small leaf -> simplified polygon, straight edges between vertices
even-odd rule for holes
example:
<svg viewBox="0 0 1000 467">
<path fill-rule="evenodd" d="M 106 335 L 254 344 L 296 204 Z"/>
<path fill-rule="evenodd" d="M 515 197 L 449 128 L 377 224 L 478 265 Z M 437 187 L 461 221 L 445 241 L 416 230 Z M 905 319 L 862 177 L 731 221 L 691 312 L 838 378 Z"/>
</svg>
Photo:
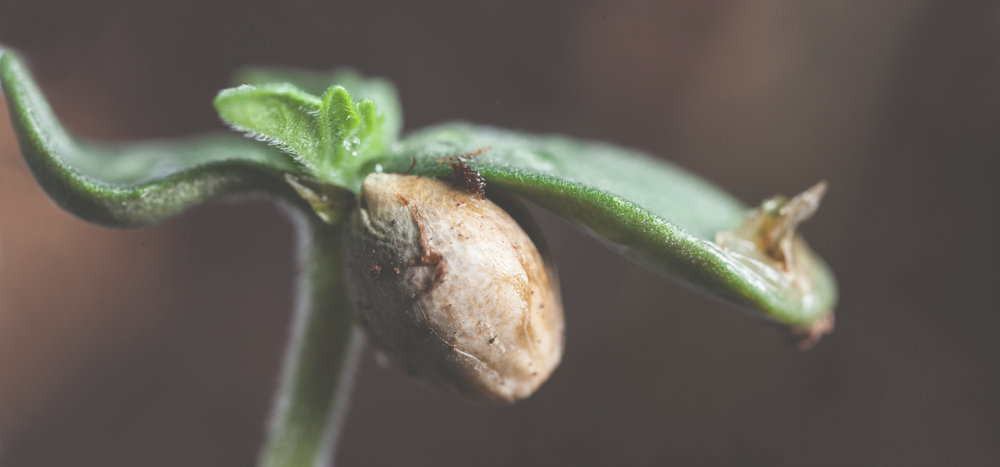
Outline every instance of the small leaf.
<svg viewBox="0 0 1000 467">
<path fill-rule="evenodd" d="M 382 154 L 397 137 L 399 123 L 398 108 L 392 88 L 377 81 L 371 82 L 361 79 L 354 74 L 335 74 L 327 77 L 333 79 L 342 78 L 350 85 L 362 91 L 375 91 L 375 97 L 386 103 L 390 114 L 380 113 L 376 102 L 367 99 L 357 100 L 348 89 L 336 82 L 330 82 L 318 98 L 288 83 L 274 83 L 271 79 L 276 73 L 258 72 L 240 74 L 246 79 L 265 84 L 247 85 L 222 91 L 215 102 L 221 117 L 235 127 L 259 139 L 270 142 L 290 154 L 307 168 L 311 176 L 356 192 L 364 174 L 359 171 L 371 159 Z M 319 89 L 321 76 L 296 71 L 284 71 L 294 80 L 314 90 Z"/>
<path fill-rule="evenodd" d="M 28 71 L 16 56 L 8 50 L 0 59 L 0 80 L 24 158 L 41 186 L 64 209 L 86 220 L 110 226 L 135 227 L 159 221 L 212 198 L 235 193 L 266 192 L 291 199 L 297 197 L 283 180 L 283 173 L 303 173 L 278 151 L 228 133 L 211 134 L 177 140 L 152 141 L 128 144 L 112 144 L 93 142 L 75 137 L 63 127 Z"/>
<path fill-rule="evenodd" d="M 322 110 L 323 104 L 320 100 L 289 84 L 271 84 L 257 87 L 247 85 L 224 90 L 216 97 L 214 104 L 222 119 L 238 130 L 244 132 L 258 140 L 266 142 L 294 156 L 296 161 L 315 172 L 323 169 L 325 150 L 323 145 L 327 138 L 326 129 L 317 117 Z"/>
<path fill-rule="evenodd" d="M 381 161 L 383 171 L 449 177 L 451 161 L 438 162 L 442 158 L 464 154 L 486 147 L 492 148 L 467 163 L 486 178 L 487 190 L 498 189 L 517 194 L 573 221 L 617 250 L 672 277 L 796 329 L 817 330 L 828 321 L 837 296 L 833 277 L 822 261 L 802 244 L 796 276 L 716 244 L 718 234 L 738 230 L 752 211 L 729 194 L 679 167 L 634 151 L 602 143 L 584 142 L 565 137 L 531 135 L 455 122 L 423 130 L 406 137 L 392 155 Z"/>
<path fill-rule="evenodd" d="M 353 149 L 352 138 L 356 137 L 356 131 L 360 124 L 360 118 L 351 97 L 343 87 L 337 86 L 331 86 L 324 95 L 322 108 L 320 116 L 322 122 L 321 127 L 325 129 L 328 148 L 325 153 L 329 164 L 334 167 L 339 166 L 347 151 Z"/>
<path fill-rule="evenodd" d="M 248 67 L 237 72 L 231 81 L 235 85 L 257 85 L 279 83 L 290 83 L 306 92 L 316 96 L 323 95 L 332 84 L 344 87 L 353 98 L 372 102 L 372 110 L 377 109 L 381 120 L 379 124 L 381 129 L 378 146 L 386 148 L 398 139 L 402 126 L 402 115 L 399 99 L 394 86 L 388 81 L 377 78 L 364 77 L 356 71 L 348 69 L 325 71 L 316 71 L 277 67 Z"/>
</svg>

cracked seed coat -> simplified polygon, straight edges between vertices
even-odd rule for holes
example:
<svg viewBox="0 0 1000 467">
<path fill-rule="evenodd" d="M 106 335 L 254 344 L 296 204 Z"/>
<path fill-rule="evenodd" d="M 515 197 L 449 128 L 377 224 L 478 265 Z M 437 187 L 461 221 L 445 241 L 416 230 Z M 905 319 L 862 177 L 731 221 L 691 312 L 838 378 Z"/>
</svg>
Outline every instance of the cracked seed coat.
<svg viewBox="0 0 1000 467">
<path fill-rule="evenodd" d="M 564 322 L 556 278 L 531 240 L 515 220 L 493 202 L 436 179 L 408 175 L 371 174 L 363 182 L 360 207 L 352 217 L 348 245 L 348 281 L 358 318 L 379 350 L 398 367 L 424 381 L 445 390 L 489 402 L 510 403 L 530 396 L 548 377 L 562 358 Z"/>
</svg>

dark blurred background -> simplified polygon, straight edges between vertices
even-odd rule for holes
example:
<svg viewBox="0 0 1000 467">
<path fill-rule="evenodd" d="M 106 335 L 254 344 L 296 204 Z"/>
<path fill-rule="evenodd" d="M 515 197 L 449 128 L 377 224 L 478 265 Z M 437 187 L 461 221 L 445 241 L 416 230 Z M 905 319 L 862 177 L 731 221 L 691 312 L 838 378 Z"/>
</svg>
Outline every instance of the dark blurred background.
<svg viewBox="0 0 1000 467">
<path fill-rule="evenodd" d="M 209 103 L 239 65 L 261 63 L 323 68 L 346 65 L 393 80 L 401 91 L 409 130 L 447 119 L 462 119 L 539 132 L 558 132 L 636 147 L 678 162 L 753 204 L 775 193 L 793 194 L 824 178 L 832 186 L 824 205 L 804 233 L 837 273 L 841 290 L 836 332 L 806 353 L 784 346 L 776 331 L 623 260 L 551 214 L 538 213 L 560 263 L 569 342 L 563 365 L 533 398 L 509 408 L 482 408 L 432 391 L 363 357 L 337 465 L 467 466 L 616 465 L 781 466 L 995 465 L 1000 455 L 999 309 L 995 298 L 998 252 L 996 160 L 1000 147 L 1000 3 L 968 1 L 799 2 L 795 0 L 616 2 L 391 2 L 243 1 L 101 2 L 0 0 L 0 42 L 25 54 L 60 117 L 82 135 L 110 139 L 164 137 L 223 128 Z M 153 228 L 124 232 L 88 225 L 57 209 L 35 184 L 20 157 L 5 110 L 0 118 L 0 466 L 251 466 L 259 445 L 288 325 L 294 272 L 291 225 L 278 209 L 262 201 L 213 203 Z"/>
</svg>

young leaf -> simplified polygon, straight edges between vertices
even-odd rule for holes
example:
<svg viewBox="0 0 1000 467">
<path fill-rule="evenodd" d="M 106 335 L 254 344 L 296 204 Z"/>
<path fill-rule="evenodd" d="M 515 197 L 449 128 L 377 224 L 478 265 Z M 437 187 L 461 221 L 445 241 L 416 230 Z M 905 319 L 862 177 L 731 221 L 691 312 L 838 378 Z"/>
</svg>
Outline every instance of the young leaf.
<svg viewBox="0 0 1000 467">
<path fill-rule="evenodd" d="M 209 199 L 228 194 L 256 192 L 267 192 L 292 199 L 297 197 L 283 180 L 283 173 L 302 173 L 283 154 L 271 148 L 228 133 L 212 134 L 178 140 L 117 144 L 98 143 L 75 137 L 62 126 L 27 69 L 13 53 L 8 51 L 0 57 L 0 81 L 24 158 L 41 186 L 64 209 L 88 221 L 110 226 L 137 227 L 162 220 Z"/>
<path fill-rule="evenodd" d="M 394 86 L 384 79 L 365 77 L 353 70 L 345 69 L 326 71 L 315 71 L 291 68 L 273 67 L 247 67 L 235 73 L 232 81 L 233 85 L 252 85 L 257 86 L 266 84 L 289 83 L 310 94 L 317 96 L 323 95 L 333 83 L 345 88 L 351 97 L 365 101 L 371 101 L 374 109 L 378 109 L 378 113 L 383 119 L 380 135 L 371 135 L 380 139 L 378 146 L 386 148 L 398 139 L 402 128 L 402 113 L 398 96 Z"/>
<path fill-rule="evenodd" d="M 829 270 L 803 243 L 794 249 L 798 256 L 785 263 L 764 261 L 728 247 L 734 242 L 715 243 L 718 235 L 738 231 L 752 212 L 736 199 L 687 171 L 640 153 L 601 143 L 584 142 L 561 136 L 536 136 L 457 122 L 422 130 L 405 138 L 394 153 L 380 162 L 386 172 L 407 172 L 415 174 L 448 177 L 452 160 L 448 158 L 488 147 L 492 148 L 467 162 L 485 177 L 488 189 L 499 189 L 517 194 L 567 218 L 625 254 L 653 268 L 780 323 L 802 330 L 811 338 L 827 329 L 836 297 L 835 283 Z"/>
<path fill-rule="evenodd" d="M 260 140 L 269 142 L 290 154 L 305 167 L 310 175 L 331 184 L 357 192 L 363 175 L 358 171 L 370 159 L 381 154 L 391 141 L 385 126 L 386 118 L 377 112 L 373 101 L 364 100 L 356 103 L 345 87 L 334 84 L 325 90 L 321 99 L 287 83 L 280 84 L 244 85 L 222 91 L 214 101 L 220 116 L 232 126 Z"/>
<path fill-rule="evenodd" d="M 296 161 L 313 171 L 320 171 L 323 163 L 325 151 L 323 145 L 327 139 L 326 129 L 316 117 L 322 111 L 322 102 L 314 96 L 308 94 L 289 84 L 273 84 L 256 87 L 247 85 L 224 90 L 215 98 L 215 106 L 222 119 L 238 130 L 260 141 L 264 141 L 294 156 Z"/>
</svg>

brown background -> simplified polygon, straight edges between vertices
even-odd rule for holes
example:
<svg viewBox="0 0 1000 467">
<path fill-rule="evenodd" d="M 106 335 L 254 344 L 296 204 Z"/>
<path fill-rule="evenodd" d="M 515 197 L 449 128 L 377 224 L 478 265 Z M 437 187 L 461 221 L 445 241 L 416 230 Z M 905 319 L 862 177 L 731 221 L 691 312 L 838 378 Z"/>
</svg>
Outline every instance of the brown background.
<svg viewBox="0 0 1000 467">
<path fill-rule="evenodd" d="M 553 131 L 629 145 L 672 159 L 728 189 L 750 204 L 776 193 L 792 194 L 825 177 L 832 187 L 822 210 L 804 229 L 814 247 L 831 263 L 843 288 L 836 332 L 812 351 L 801 354 L 781 345 L 773 330 L 636 267 L 550 215 L 539 213 L 561 267 L 569 330 L 565 363 L 534 398 L 506 409 L 480 407 L 433 392 L 364 357 L 338 458 L 341 465 L 721 465 L 780 466 L 993 465 L 1000 456 L 998 350 L 996 183 L 993 170 L 1000 145 L 1000 4 L 974 1 L 765 1 L 561 2 L 507 1 L 472 7 L 469 3 L 359 2 L 339 7 L 316 1 L 106 2 L 0 0 L 0 42 L 24 53 L 60 116 L 80 134 L 105 139 L 148 138 L 221 128 L 209 101 L 235 67 L 252 62 L 324 68 L 349 65 L 398 83 L 409 129 L 456 117 L 533 131 Z M 0 466 L 244 466 L 253 463 L 286 333 L 293 272 L 290 224 L 277 209 L 262 201 L 214 203 L 152 228 L 121 232 L 88 225 L 56 209 L 29 177 L 4 114 L 0 118 Z"/>
</svg>

